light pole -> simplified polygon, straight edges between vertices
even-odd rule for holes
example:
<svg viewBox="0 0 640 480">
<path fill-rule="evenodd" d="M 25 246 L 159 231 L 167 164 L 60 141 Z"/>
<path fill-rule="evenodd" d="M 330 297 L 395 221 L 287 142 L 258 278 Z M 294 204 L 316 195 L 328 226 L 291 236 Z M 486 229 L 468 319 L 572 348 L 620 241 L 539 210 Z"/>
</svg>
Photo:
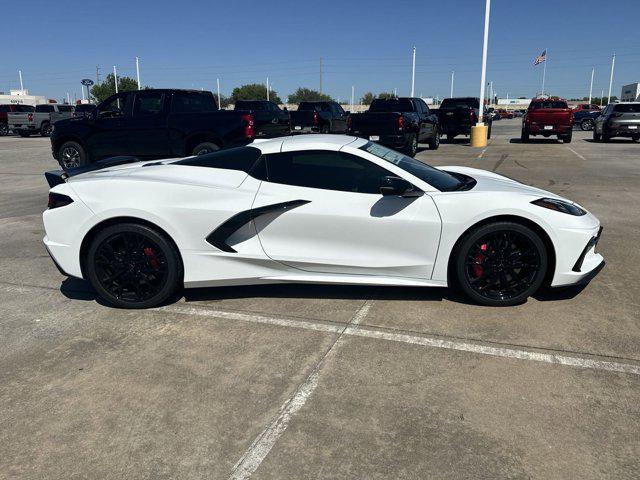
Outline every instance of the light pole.
<svg viewBox="0 0 640 480">
<path fill-rule="evenodd" d="M 455 73 L 453 70 L 451 73 L 451 79 L 450 94 L 450 98 L 453 98 L 454 88 L 454 77 Z"/>
<path fill-rule="evenodd" d="M 19 77 L 20 87 L 22 94 L 24 94 L 24 90 L 22 74 L 21 70 L 19 70 L 18 73 L 19 73 Z"/>
<path fill-rule="evenodd" d="M 485 7 L 484 30 L 483 43 L 480 90 L 479 101 L 479 112 L 476 126 L 472 127 L 471 138 L 471 145 L 477 147 L 484 147 L 487 143 L 487 128 L 483 122 L 484 98 L 485 94 L 486 72 L 487 54 L 489 30 L 490 8 L 490 0 L 485 0 Z"/>
<path fill-rule="evenodd" d="M 118 85 L 117 70 L 115 64 L 113 67 L 114 76 L 115 92 L 117 95 L 118 91 Z"/>
<path fill-rule="evenodd" d="M 588 103 L 591 104 L 592 98 L 592 93 L 594 74 L 595 68 L 592 68 L 590 85 L 589 94 L 589 99 Z"/>
<path fill-rule="evenodd" d="M 218 77 L 217 80 L 217 88 L 218 104 L 218 108 L 220 109 L 222 108 L 221 104 L 220 87 L 220 81 Z"/>
<path fill-rule="evenodd" d="M 415 74 L 416 54 L 416 48 L 414 45 L 413 49 L 412 58 L 412 70 L 411 91 L 411 97 L 414 97 L 415 83 Z"/>
<path fill-rule="evenodd" d="M 137 78 L 138 90 L 141 90 L 140 74 L 139 65 L 139 57 L 136 56 L 135 58 L 136 64 L 136 72 Z"/>
<path fill-rule="evenodd" d="M 541 96 L 544 97 L 545 82 L 546 76 L 546 68 L 548 57 L 548 50 L 546 49 L 544 50 L 545 56 L 543 69 L 542 88 Z"/>
<path fill-rule="evenodd" d="M 266 77 L 266 98 L 268 102 L 269 100 L 269 79 L 270 78 Z"/>
<path fill-rule="evenodd" d="M 611 95 L 612 85 L 614 73 L 616 54 L 615 56 L 615 52 L 612 57 L 611 71 L 610 76 L 610 80 L 608 94 L 608 103 L 612 102 L 611 101 Z"/>
<path fill-rule="evenodd" d="M 351 110 L 353 113 L 354 107 L 354 87 L 352 84 L 351 91 Z"/>
</svg>

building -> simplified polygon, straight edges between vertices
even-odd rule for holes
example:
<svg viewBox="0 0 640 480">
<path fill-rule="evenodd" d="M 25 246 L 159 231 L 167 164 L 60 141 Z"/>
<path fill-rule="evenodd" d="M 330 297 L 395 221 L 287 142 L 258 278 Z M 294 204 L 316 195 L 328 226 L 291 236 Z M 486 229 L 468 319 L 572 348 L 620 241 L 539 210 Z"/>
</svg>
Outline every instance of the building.
<svg viewBox="0 0 640 480">
<path fill-rule="evenodd" d="M 635 101 L 640 101 L 640 82 L 630 84 L 622 86 L 620 101 L 624 102 Z"/>
<path fill-rule="evenodd" d="M 20 104 L 29 105 L 36 106 L 34 105 L 49 103 L 47 99 L 43 96 L 39 96 L 29 95 L 28 90 L 11 90 L 9 95 L 0 92 L 0 104 Z"/>
<path fill-rule="evenodd" d="M 531 99 L 507 98 L 497 98 L 497 106 L 505 106 L 516 108 L 527 108 L 531 102 Z"/>
</svg>

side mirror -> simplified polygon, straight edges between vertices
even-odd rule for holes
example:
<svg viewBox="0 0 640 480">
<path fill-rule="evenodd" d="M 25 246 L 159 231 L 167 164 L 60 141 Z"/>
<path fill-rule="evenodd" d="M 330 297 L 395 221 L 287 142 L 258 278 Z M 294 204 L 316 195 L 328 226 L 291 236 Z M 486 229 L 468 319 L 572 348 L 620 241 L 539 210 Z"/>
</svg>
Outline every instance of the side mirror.
<svg viewBox="0 0 640 480">
<path fill-rule="evenodd" d="M 387 176 L 382 178 L 382 184 L 380 187 L 380 193 L 384 196 L 401 196 L 406 198 L 423 196 L 424 192 L 416 188 L 409 182 L 399 177 L 391 176 Z"/>
</svg>

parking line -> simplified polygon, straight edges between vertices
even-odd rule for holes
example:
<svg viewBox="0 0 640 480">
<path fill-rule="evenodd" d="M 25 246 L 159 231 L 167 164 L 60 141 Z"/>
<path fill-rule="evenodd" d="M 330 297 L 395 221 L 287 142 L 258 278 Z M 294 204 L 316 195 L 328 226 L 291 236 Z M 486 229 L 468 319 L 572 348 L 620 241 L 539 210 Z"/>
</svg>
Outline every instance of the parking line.
<svg viewBox="0 0 640 480">
<path fill-rule="evenodd" d="M 584 161 L 586 161 L 586 158 L 580 154 L 572 148 L 570 147 L 566 147 L 577 156 Z"/>
<path fill-rule="evenodd" d="M 293 396 L 286 400 L 281 406 L 279 415 L 271 421 L 267 427 L 257 436 L 248 449 L 233 467 L 229 480 L 246 480 L 254 473 L 269 453 L 279 438 L 285 432 L 294 414 L 301 409 L 317 387 L 319 372 L 329 356 L 333 355 L 340 343 L 341 338 L 347 328 L 356 330 L 358 325 L 367 315 L 371 307 L 371 301 L 367 300 L 358 310 L 349 323 L 342 328 L 340 334 L 313 369 L 306 379 L 297 389 Z"/>
</svg>

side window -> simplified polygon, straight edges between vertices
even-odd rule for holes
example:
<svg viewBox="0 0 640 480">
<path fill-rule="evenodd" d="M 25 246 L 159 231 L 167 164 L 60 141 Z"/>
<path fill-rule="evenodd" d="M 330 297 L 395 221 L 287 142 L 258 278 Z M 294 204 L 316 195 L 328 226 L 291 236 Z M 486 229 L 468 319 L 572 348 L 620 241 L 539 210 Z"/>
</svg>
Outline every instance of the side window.
<svg viewBox="0 0 640 480">
<path fill-rule="evenodd" d="M 163 107 L 164 93 L 160 91 L 152 91 L 146 92 L 142 91 L 135 94 L 135 98 L 133 112 L 133 116 L 137 117 L 153 115 L 159 114 Z"/>
<path fill-rule="evenodd" d="M 319 150 L 287 152 L 265 155 L 269 182 L 312 188 L 349 192 L 373 194 L 379 194 L 383 177 L 393 174 L 371 162 L 356 156 L 337 151 Z"/>
<path fill-rule="evenodd" d="M 205 93 L 189 92 L 182 92 L 178 91 L 173 94 L 171 109 L 171 113 L 183 113 L 206 112 L 216 111 L 217 109 L 213 95 Z"/>
<path fill-rule="evenodd" d="M 54 111 L 54 107 L 51 105 L 46 104 L 42 104 L 36 106 L 35 112 L 40 113 L 49 113 Z"/>
<path fill-rule="evenodd" d="M 429 114 L 430 113 L 428 105 L 422 100 L 420 99 L 419 98 L 418 102 L 422 109 L 425 114 Z"/>
<path fill-rule="evenodd" d="M 128 99 L 132 97 L 126 93 L 122 93 L 108 99 L 105 103 L 101 105 L 98 111 L 98 117 L 103 118 L 111 118 L 128 116 L 130 111 L 130 107 L 127 103 Z"/>
</svg>

